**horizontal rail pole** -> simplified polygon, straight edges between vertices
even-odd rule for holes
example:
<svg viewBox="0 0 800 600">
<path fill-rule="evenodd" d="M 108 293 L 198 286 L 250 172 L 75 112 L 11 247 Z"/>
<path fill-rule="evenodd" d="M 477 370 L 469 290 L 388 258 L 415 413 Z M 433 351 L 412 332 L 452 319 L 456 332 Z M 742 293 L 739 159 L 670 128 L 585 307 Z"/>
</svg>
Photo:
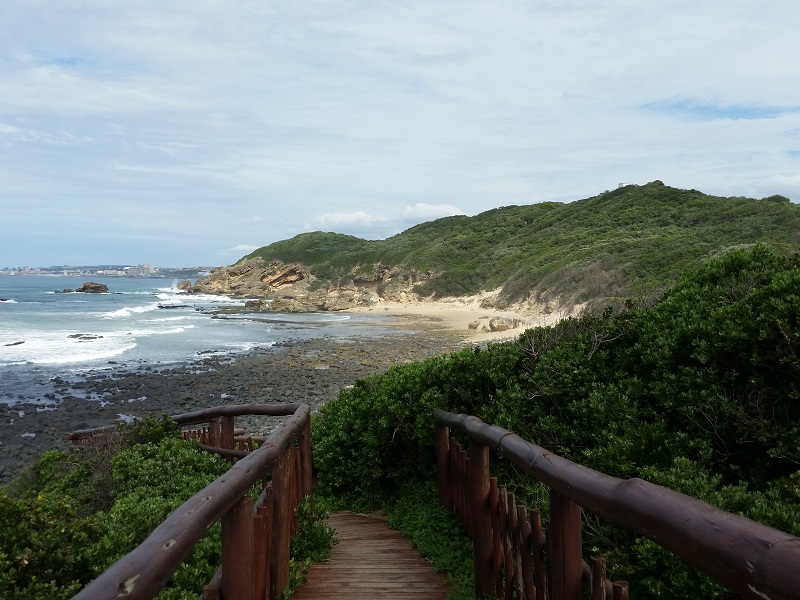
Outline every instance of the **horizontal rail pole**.
<svg viewBox="0 0 800 600">
<path fill-rule="evenodd" d="M 745 598 L 784 600 L 800 597 L 800 538 L 734 514 L 726 512 L 699 500 L 637 478 L 624 480 L 603 474 L 568 460 L 527 441 L 503 428 L 487 424 L 476 417 L 436 410 L 434 416 L 437 423 L 462 432 L 474 440 L 496 450 L 522 470 L 587 510 L 616 526 L 639 534 L 653 541 Z"/>
<path fill-rule="evenodd" d="M 255 483 L 259 482 L 265 469 L 272 467 L 310 416 L 310 407 L 305 404 L 296 404 L 294 413 L 271 434 L 265 444 L 236 463 L 224 474 L 184 503 L 153 531 L 143 543 L 116 562 L 75 596 L 72 600 L 102 600 L 118 598 L 129 600 L 143 600 L 152 598 L 164 587 L 180 564 L 189 554 L 194 546 L 205 534 Z"/>
<path fill-rule="evenodd" d="M 293 403 L 276 404 L 272 403 L 251 403 L 235 405 L 221 405 L 192 412 L 169 416 L 173 421 L 182 426 L 203 423 L 219 417 L 227 417 L 247 415 L 272 416 L 288 416 L 294 414 L 301 404 Z M 67 440 L 78 440 L 104 433 L 113 431 L 117 429 L 118 423 L 89 429 L 77 430 L 67 434 Z"/>
</svg>

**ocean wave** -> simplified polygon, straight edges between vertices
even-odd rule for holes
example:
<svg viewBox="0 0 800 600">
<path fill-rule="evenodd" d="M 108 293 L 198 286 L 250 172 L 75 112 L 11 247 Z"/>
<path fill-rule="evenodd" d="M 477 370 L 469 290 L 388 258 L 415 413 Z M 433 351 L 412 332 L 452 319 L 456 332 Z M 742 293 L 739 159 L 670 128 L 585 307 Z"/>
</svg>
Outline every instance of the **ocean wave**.
<svg viewBox="0 0 800 600">
<path fill-rule="evenodd" d="M 150 304 L 148 305 L 129 307 L 125 307 L 109 312 L 101 313 L 101 317 L 105 319 L 112 319 L 129 317 L 135 314 L 139 314 L 158 310 L 158 304 Z"/>
<path fill-rule="evenodd" d="M 0 298 L 0 303 L 16 304 L 17 303 L 16 300 L 15 300 L 11 298 Z"/>
<path fill-rule="evenodd" d="M 164 329 L 144 329 L 132 330 L 128 332 L 130 335 L 143 337 L 155 335 L 165 335 L 181 333 L 189 329 L 193 329 L 195 326 L 190 324 L 190 325 L 175 327 Z"/>
<path fill-rule="evenodd" d="M 144 322 L 151 323 L 160 323 L 167 322 L 182 321 L 191 318 L 187 316 L 177 316 L 175 317 L 170 317 L 160 318 L 148 319 Z"/>
<path fill-rule="evenodd" d="M 350 320 L 352 318 L 348 315 L 325 315 L 320 321 L 327 322 L 342 322 Z"/>
<path fill-rule="evenodd" d="M 60 331 L 58 335 L 42 333 L 30 334 L 26 337 L 24 344 L 0 348 L 0 365 L 6 366 L 19 365 L 63 365 L 88 362 L 116 357 L 136 347 L 136 340 L 130 336 L 89 335 L 75 334 L 71 338 Z"/>
</svg>

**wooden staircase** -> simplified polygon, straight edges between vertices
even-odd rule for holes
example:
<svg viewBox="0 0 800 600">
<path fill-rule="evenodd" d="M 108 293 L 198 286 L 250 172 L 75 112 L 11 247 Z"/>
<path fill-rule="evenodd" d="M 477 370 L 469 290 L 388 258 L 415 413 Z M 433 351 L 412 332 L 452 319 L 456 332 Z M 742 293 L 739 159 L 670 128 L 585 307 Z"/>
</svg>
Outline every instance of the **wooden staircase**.
<svg viewBox="0 0 800 600">
<path fill-rule="evenodd" d="M 449 590 L 442 575 L 434 573 L 433 566 L 424 560 L 408 539 L 398 532 L 389 528 L 384 518 L 373 515 L 363 515 L 350 512 L 335 512 L 328 518 L 328 524 L 335 529 L 338 541 L 329 560 L 313 565 L 309 571 L 306 582 L 295 591 L 293 600 L 331 599 L 368 600 L 390 598 L 397 600 L 444 600 Z"/>
</svg>

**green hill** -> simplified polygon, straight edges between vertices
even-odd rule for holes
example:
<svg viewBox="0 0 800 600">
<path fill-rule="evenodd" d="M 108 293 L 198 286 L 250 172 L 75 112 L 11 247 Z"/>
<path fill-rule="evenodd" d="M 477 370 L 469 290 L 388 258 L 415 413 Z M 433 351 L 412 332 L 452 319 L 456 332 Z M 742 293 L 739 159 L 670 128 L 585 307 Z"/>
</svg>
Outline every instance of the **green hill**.
<svg viewBox="0 0 800 600">
<path fill-rule="evenodd" d="M 242 259 L 240 263 L 256 257 L 306 265 L 321 285 L 340 288 L 366 279 L 387 285 L 417 284 L 415 290 L 425 296 L 460 296 L 501 288 L 500 305 L 521 301 L 533 295 L 537 299 L 561 298 L 562 302 L 573 303 L 652 293 L 674 283 L 682 272 L 727 249 L 761 242 L 787 254 L 800 244 L 800 208 L 781 195 L 762 199 L 711 196 L 698 191 L 672 188 L 657 181 L 641 186 L 631 185 L 572 203 L 546 203 L 498 208 L 472 217 L 456 216 L 423 223 L 385 240 L 369 241 L 341 234 L 313 232 L 265 246 Z"/>
</svg>

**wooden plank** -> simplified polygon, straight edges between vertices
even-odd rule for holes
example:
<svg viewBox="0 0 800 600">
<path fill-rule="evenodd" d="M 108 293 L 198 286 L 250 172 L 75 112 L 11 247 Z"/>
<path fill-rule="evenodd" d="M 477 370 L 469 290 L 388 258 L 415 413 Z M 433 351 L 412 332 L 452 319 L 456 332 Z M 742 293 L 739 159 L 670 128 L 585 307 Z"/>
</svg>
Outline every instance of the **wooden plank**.
<svg viewBox="0 0 800 600">
<path fill-rule="evenodd" d="M 334 528 L 339 543 L 334 547 L 332 557 L 327 561 L 313 565 L 307 574 L 307 581 L 293 594 L 293 600 L 314 600 L 319 598 L 357 600 L 375 599 L 380 600 L 385 598 L 423 600 L 445 600 L 448 588 L 442 575 L 434 573 L 433 568 L 413 547 L 410 541 L 399 532 L 389 529 L 384 518 L 373 515 L 360 515 L 349 512 L 336 512 L 328 520 L 328 524 Z"/>
</svg>

